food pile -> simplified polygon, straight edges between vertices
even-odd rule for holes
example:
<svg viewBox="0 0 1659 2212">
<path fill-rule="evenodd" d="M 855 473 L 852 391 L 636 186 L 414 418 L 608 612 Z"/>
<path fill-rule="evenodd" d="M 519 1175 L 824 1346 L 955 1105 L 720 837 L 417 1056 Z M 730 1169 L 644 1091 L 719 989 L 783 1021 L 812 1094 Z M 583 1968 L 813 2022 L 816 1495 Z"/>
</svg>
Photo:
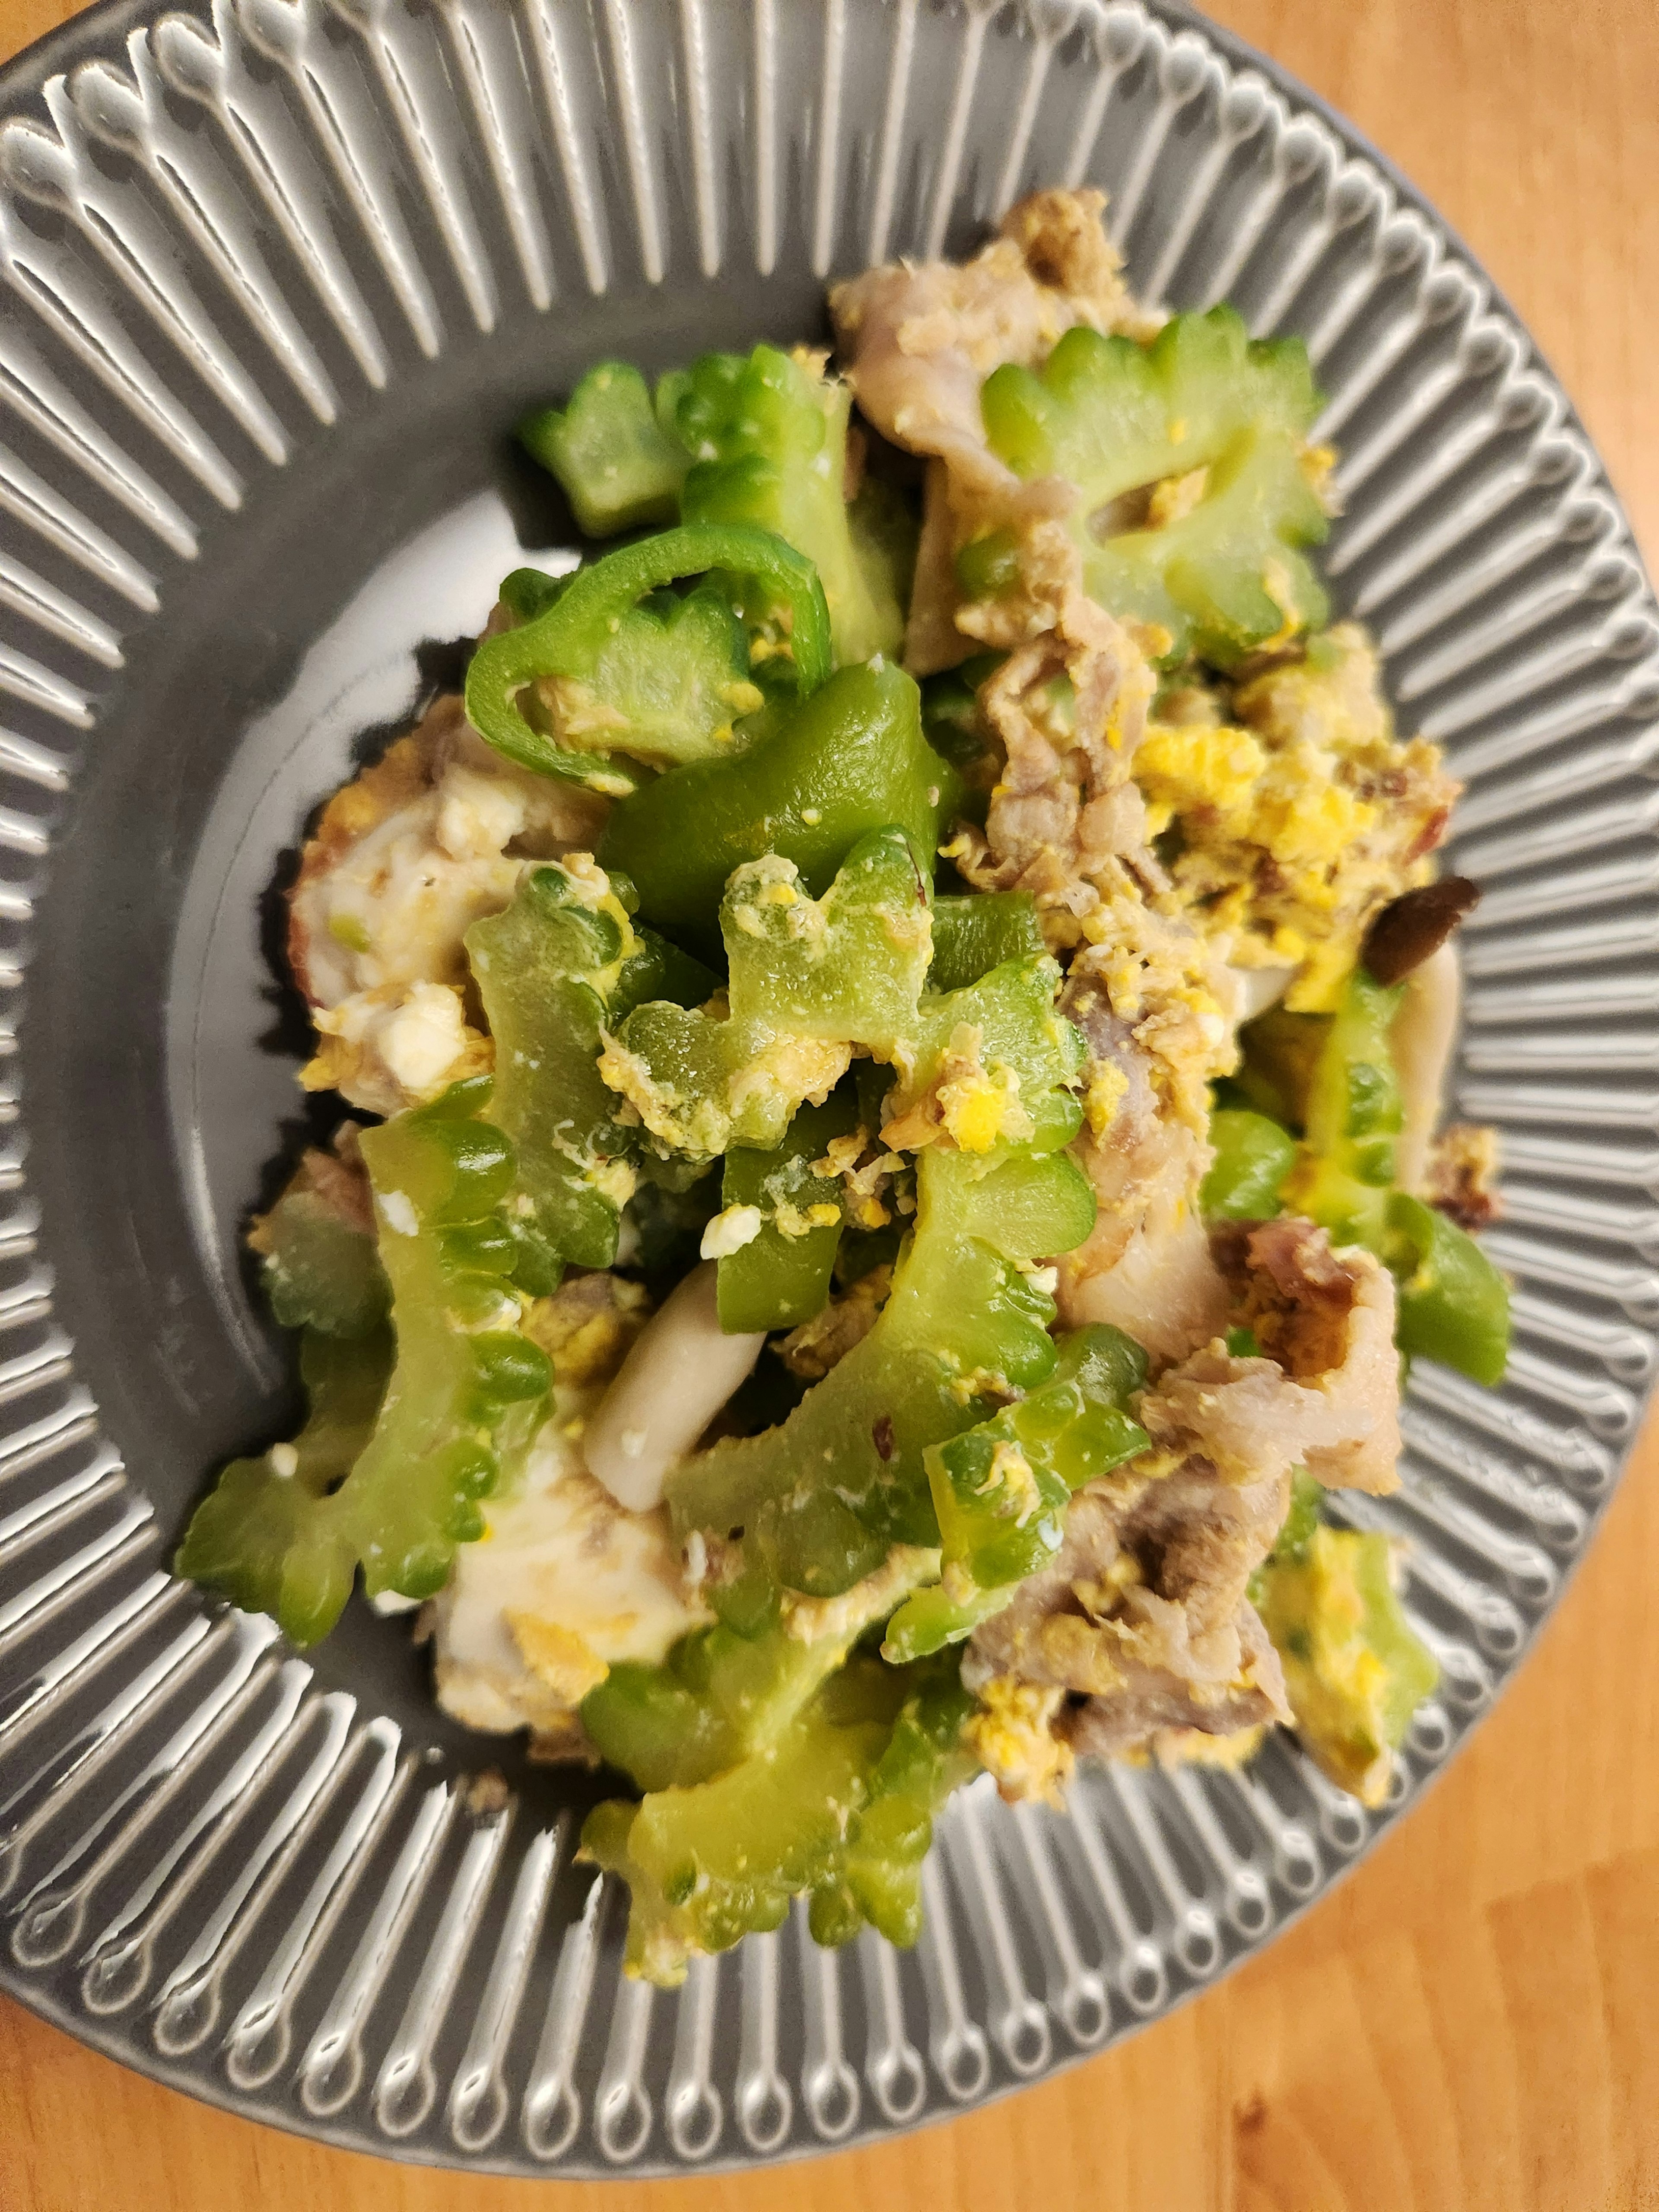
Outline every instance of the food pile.
<svg viewBox="0 0 1659 2212">
<path fill-rule="evenodd" d="M 465 684 L 323 808 L 290 896 L 290 959 L 319 1040 L 301 1080 L 353 1109 L 251 1232 L 276 1321 L 296 1331 L 310 1415 L 298 1437 L 227 1468 L 189 1527 L 179 1567 L 308 1644 L 329 1632 L 357 1581 L 383 1610 L 417 1607 L 441 1705 L 481 1731 L 528 1730 L 534 1756 L 602 1761 L 634 1786 L 589 1815 L 583 1848 L 630 1886 L 629 1966 L 662 1982 L 808 1899 L 814 1934 L 915 1939 L 933 1815 L 981 1767 L 1007 1797 L 1059 1797 L 1077 1757 L 1238 1762 L 1283 1724 L 1340 1785 L 1374 1804 L 1436 1666 L 1401 1609 L 1395 1547 L 1328 1509 L 1340 1492 L 1394 1486 L 1402 1358 L 1429 1357 L 1495 1382 L 1508 1346 L 1504 1285 L 1468 1233 L 1495 1206 L 1487 1133 L 1437 1129 L 1458 988 L 1450 930 L 1474 890 L 1433 869 L 1456 790 L 1431 744 L 1395 737 L 1367 637 L 1329 612 L 1312 558 L 1334 500 L 1301 343 L 1252 341 L 1231 310 L 1156 318 L 1127 296 L 1092 191 L 1036 194 L 968 264 L 879 268 L 831 291 L 836 349 L 712 354 L 656 380 L 606 362 L 520 433 L 562 485 L 591 555 L 564 574 L 509 574 Z"/>
</svg>

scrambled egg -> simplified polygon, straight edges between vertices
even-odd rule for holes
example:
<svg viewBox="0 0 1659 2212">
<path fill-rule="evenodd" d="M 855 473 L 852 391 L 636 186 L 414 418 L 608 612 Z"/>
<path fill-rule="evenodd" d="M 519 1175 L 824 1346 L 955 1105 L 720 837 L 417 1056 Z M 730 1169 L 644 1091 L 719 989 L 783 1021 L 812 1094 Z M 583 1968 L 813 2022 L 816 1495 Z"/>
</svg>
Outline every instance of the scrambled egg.
<svg viewBox="0 0 1659 2212">
<path fill-rule="evenodd" d="M 1167 1768 L 1182 1765 L 1200 1765 L 1232 1771 L 1246 1765 L 1255 1754 L 1266 1733 L 1265 1726 L 1258 1723 L 1224 1735 L 1211 1734 L 1197 1729 L 1170 1729 L 1157 1731 L 1152 1741 L 1152 1755 L 1160 1765 Z"/>
<path fill-rule="evenodd" d="M 352 1103 L 386 1115 L 491 1065 L 488 1041 L 466 1019 L 464 934 L 472 922 L 509 904 L 528 860 L 556 856 L 595 835 L 604 808 L 590 793 L 520 771 L 495 756 L 466 726 L 459 699 L 441 699 L 416 731 L 331 798 L 306 847 L 289 903 L 289 957 L 322 1036 L 318 1054 L 301 1076 L 308 1089 L 338 1089 Z"/>
<path fill-rule="evenodd" d="M 1149 836 L 1170 845 L 1166 858 L 1176 906 L 1237 966 L 1294 969 L 1285 1003 L 1293 1011 L 1327 1012 L 1357 957 L 1364 927 L 1381 905 L 1430 875 L 1426 856 L 1438 841 L 1458 787 L 1443 770 L 1437 749 L 1420 739 L 1404 744 L 1394 737 L 1371 647 L 1354 625 L 1340 625 L 1311 647 L 1305 661 L 1260 674 L 1232 693 L 1233 722 L 1222 720 L 1220 701 L 1192 687 L 1165 704 L 1171 719 L 1153 721 L 1133 760 L 1133 774 L 1146 803 Z"/>
<path fill-rule="evenodd" d="M 1030 1683 L 1009 1675 L 995 1675 L 978 1688 L 979 1705 L 965 1725 L 964 1741 L 996 1782 L 1000 1793 L 1009 1803 L 1035 1798 L 1059 1808 L 1075 1761 L 1070 1746 L 1053 1735 L 1052 1723 L 1066 1694 L 1061 1688 Z"/>
<path fill-rule="evenodd" d="M 356 1104 L 390 1114 L 409 1102 L 434 1097 L 451 1083 L 492 1067 L 492 1042 L 466 1023 L 461 991 L 452 985 L 417 981 L 404 985 L 393 983 L 349 995 L 335 1007 L 318 1007 L 313 1015 L 319 1036 L 319 1051 L 301 1072 L 300 1081 L 307 1090 L 337 1090 Z"/>
<path fill-rule="evenodd" d="M 1159 1104 L 1172 1119 L 1201 1138 L 1209 1126 L 1209 1083 L 1237 1064 L 1234 1028 L 1218 996 L 1225 951 L 1181 918 L 1161 911 L 1127 880 L 1085 919 L 1085 949 L 1073 963 L 1067 1011 L 1090 1033 L 1089 1003 L 1103 997 L 1115 1019 L 1130 1026 L 1133 1044 L 1145 1057 Z M 1130 1085 L 1121 1052 L 1093 1050 L 1084 1103 L 1086 1124 L 1097 1139 L 1110 1129 L 1126 1103 Z"/>
<path fill-rule="evenodd" d="M 1035 1124 L 1020 1099 L 1018 1073 L 1003 1062 L 983 1063 L 983 1028 L 963 1022 L 955 1027 L 925 1086 L 916 1087 L 917 1070 L 902 1052 L 898 1060 L 902 1081 L 890 1099 L 881 1140 L 890 1150 L 917 1150 L 942 1139 L 961 1151 L 979 1154 L 990 1152 L 1000 1141 L 1022 1142 L 1031 1135 Z"/>
<path fill-rule="evenodd" d="M 1286 1691 L 1302 1741 L 1329 1778 L 1369 1807 L 1382 1804 L 1389 1785 L 1393 1756 L 1416 1706 L 1433 1688 L 1439 1671 L 1432 1657 L 1412 1632 L 1392 1589 L 1392 1551 L 1385 1536 L 1321 1527 L 1313 1531 L 1302 1559 L 1271 1563 L 1260 1571 L 1258 1610 L 1283 1662 Z"/>
<path fill-rule="evenodd" d="M 489 1503 L 485 1535 L 459 1549 L 449 1583 L 433 1605 L 436 1694 L 441 1708 L 465 1724 L 494 1734 L 531 1729 L 533 1749 L 552 1758 L 580 1755 L 586 1747 L 575 1712 L 583 1697 L 620 1661 L 659 1663 L 678 1638 L 711 1617 L 697 1596 L 663 1509 L 641 1514 L 623 1509 L 583 1466 L 580 1440 L 586 1421 L 648 1315 L 648 1300 L 637 1285 L 601 1271 L 573 1277 L 530 1309 L 526 1331 L 549 1353 L 555 1372 L 554 1413 L 538 1436 L 520 1481 L 509 1495 Z"/>
<path fill-rule="evenodd" d="M 569 1390 L 606 1383 L 616 1372 L 650 1314 L 650 1300 L 641 1285 L 606 1272 L 568 1275 L 552 1296 L 534 1300 L 526 1318 L 525 1331 L 548 1355 L 557 1382 Z"/>
<path fill-rule="evenodd" d="M 441 1708 L 467 1725 L 493 1734 L 527 1728 L 550 1748 L 563 1755 L 573 1747 L 574 1707 L 618 1661 L 659 1664 L 676 1640 L 712 1617 L 692 1593 L 664 1508 L 637 1514 L 622 1509 L 581 1464 L 577 1443 L 567 1432 L 570 1401 L 562 1392 L 559 1410 L 537 1440 L 517 1493 L 490 1507 L 484 1536 L 458 1549 L 453 1576 L 434 1605 L 435 1691 Z"/>
</svg>

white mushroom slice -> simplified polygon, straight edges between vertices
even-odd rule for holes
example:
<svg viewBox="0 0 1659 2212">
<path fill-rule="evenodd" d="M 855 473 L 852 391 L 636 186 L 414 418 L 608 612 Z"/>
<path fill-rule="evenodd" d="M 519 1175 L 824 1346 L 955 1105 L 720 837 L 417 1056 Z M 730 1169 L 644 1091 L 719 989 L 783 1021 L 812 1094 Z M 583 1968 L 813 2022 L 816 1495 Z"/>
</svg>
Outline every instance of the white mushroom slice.
<svg viewBox="0 0 1659 2212">
<path fill-rule="evenodd" d="M 622 1505 L 639 1512 L 659 1504 L 667 1471 L 695 1447 L 697 1438 L 752 1370 L 764 1343 L 764 1334 L 727 1334 L 720 1329 L 717 1308 L 717 1262 L 708 1260 L 685 1278 L 641 1332 L 586 1431 L 582 1443 L 589 1469 Z"/>
<path fill-rule="evenodd" d="M 1296 967 L 1278 965 L 1247 968 L 1229 964 L 1224 971 L 1232 1000 L 1227 1010 L 1235 1027 L 1243 1025 L 1279 1001 L 1297 972 Z"/>
<path fill-rule="evenodd" d="M 1419 1196 L 1426 1194 L 1431 1146 L 1442 1114 L 1445 1079 L 1457 1032 L 1461 1000 L 1461 972 L 1455 945 L 1449 940 L 1405 977 L 1405 993 L 1391 1029 L 1390 1038 L 1404 1111 L 1403 1127 L 1396 1148 L 1396 1182 L 1401 1188 Z"/>
</svg>

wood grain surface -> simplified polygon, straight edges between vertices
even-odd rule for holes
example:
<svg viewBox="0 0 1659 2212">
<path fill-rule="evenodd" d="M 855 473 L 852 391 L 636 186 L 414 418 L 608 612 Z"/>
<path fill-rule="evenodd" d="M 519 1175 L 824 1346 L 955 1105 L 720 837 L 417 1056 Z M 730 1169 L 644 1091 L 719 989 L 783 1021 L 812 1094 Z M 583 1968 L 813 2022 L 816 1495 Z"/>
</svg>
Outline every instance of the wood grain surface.
<svg viewBox="0 0 1659 2212">
<path fill-rule="evenodd" d="M 0 2212 L 1634 2212 L 1659 2202 L 1659 1437 L 1650 1430 L 1587 1565 L 1500 1706 L 1422 1805 L 1340 1890 L 1259 1960 L 1163 2025 L 1049 2084 L 896 2144 L 749 2177 L 582 2185 L 474 2180 L 331 2152 L 207 2109 L 114 2066 L 0 1999 Z M 1429 193 L 1507 291 L 1574 397 L 1648 547 L 1659 546 L 1659 0 L 1218 0 L 1215 13 L 1341 107 Z M 74 13 L 52 0 L 0 0 L 0 58 Z"/>
</svg>

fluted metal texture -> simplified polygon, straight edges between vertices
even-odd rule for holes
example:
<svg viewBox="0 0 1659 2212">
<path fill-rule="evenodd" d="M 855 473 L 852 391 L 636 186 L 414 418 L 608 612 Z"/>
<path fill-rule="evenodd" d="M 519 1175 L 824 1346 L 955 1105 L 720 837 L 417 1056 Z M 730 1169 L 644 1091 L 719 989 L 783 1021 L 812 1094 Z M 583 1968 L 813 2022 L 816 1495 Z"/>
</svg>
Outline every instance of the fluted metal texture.
<svg viewBox="0 0 1659 2212">
<path fill-rule="evenodd" d="M 1564 396 L 1490 287 L 1435 220 L 1285 81 L 1152 8 L 1074 0 L 216 0 L 133 27 L 90 26 L 86 58 L 0 123 L 0 987 L 15 1004 L 56 819 L 130 639 L 186 592 L 203 518 L 235 509 L 257 528 L 263 483 L 289 461 L 295 410 L 343 434 L 444 351 L 485 343 L 506 307 L 574 319 L 608 294 L 713 283 L 805 254 L 817 275 L 962 242 L 1036 183 L 1098 181 L 1141 294 L 1182 307 L 1232 298 L 1256 330 L 1304 332 L 1326 390 L 1347 513 L 1329 548 L 1338 599 L 1376 629 L 1402 721 L 1440 740 L 1468 785 L 1452 860 L 1488 886 L 1465 939 L 1469 999 L 1454 1103 L 1504 1133 L 1508 1218 L 1489 1245 L 1517 1284 L 1516 1356 L 1499 1394 L 1423 1364 L 1412 1378 L 1403 1491 L 1342 1509 L 1409 1542 L 1408 1609 L 1443 1673 L 1413 1726 L 1392 1804 L 1369 1817 L 1279 1741 L 1246 1773 L 1091 1776 L 1063 1819 L 969 1791 L 942 1823 L 920 1949 L 817 1953 L 799 1919 L 658 1994 L 618 1977 L 622 1897 L 572 1863 L 576 1817 L 488 1804 L 389 1719 L 318 1683 L 264 1621 L 213 1614 L 157 1565 L 169 1542 L 77 1381 L 22 1163 L 28 1100 L 9 1097 L 0 1181 L 0 1982 L 89 2039 L 166 2080 L 337 2142 L 508 2172 L 651 2172 L 810 2152 L 971 2104 L 1130 2033 L 1270 1937 L 1405 1808 L 1513 1668 L 1595 1527 L 1649 1388 L 1659 1318 L 1659 624 L 1626 524 Z M 100 616 L 40 570 L 95 581 Z"/>
</svg>

